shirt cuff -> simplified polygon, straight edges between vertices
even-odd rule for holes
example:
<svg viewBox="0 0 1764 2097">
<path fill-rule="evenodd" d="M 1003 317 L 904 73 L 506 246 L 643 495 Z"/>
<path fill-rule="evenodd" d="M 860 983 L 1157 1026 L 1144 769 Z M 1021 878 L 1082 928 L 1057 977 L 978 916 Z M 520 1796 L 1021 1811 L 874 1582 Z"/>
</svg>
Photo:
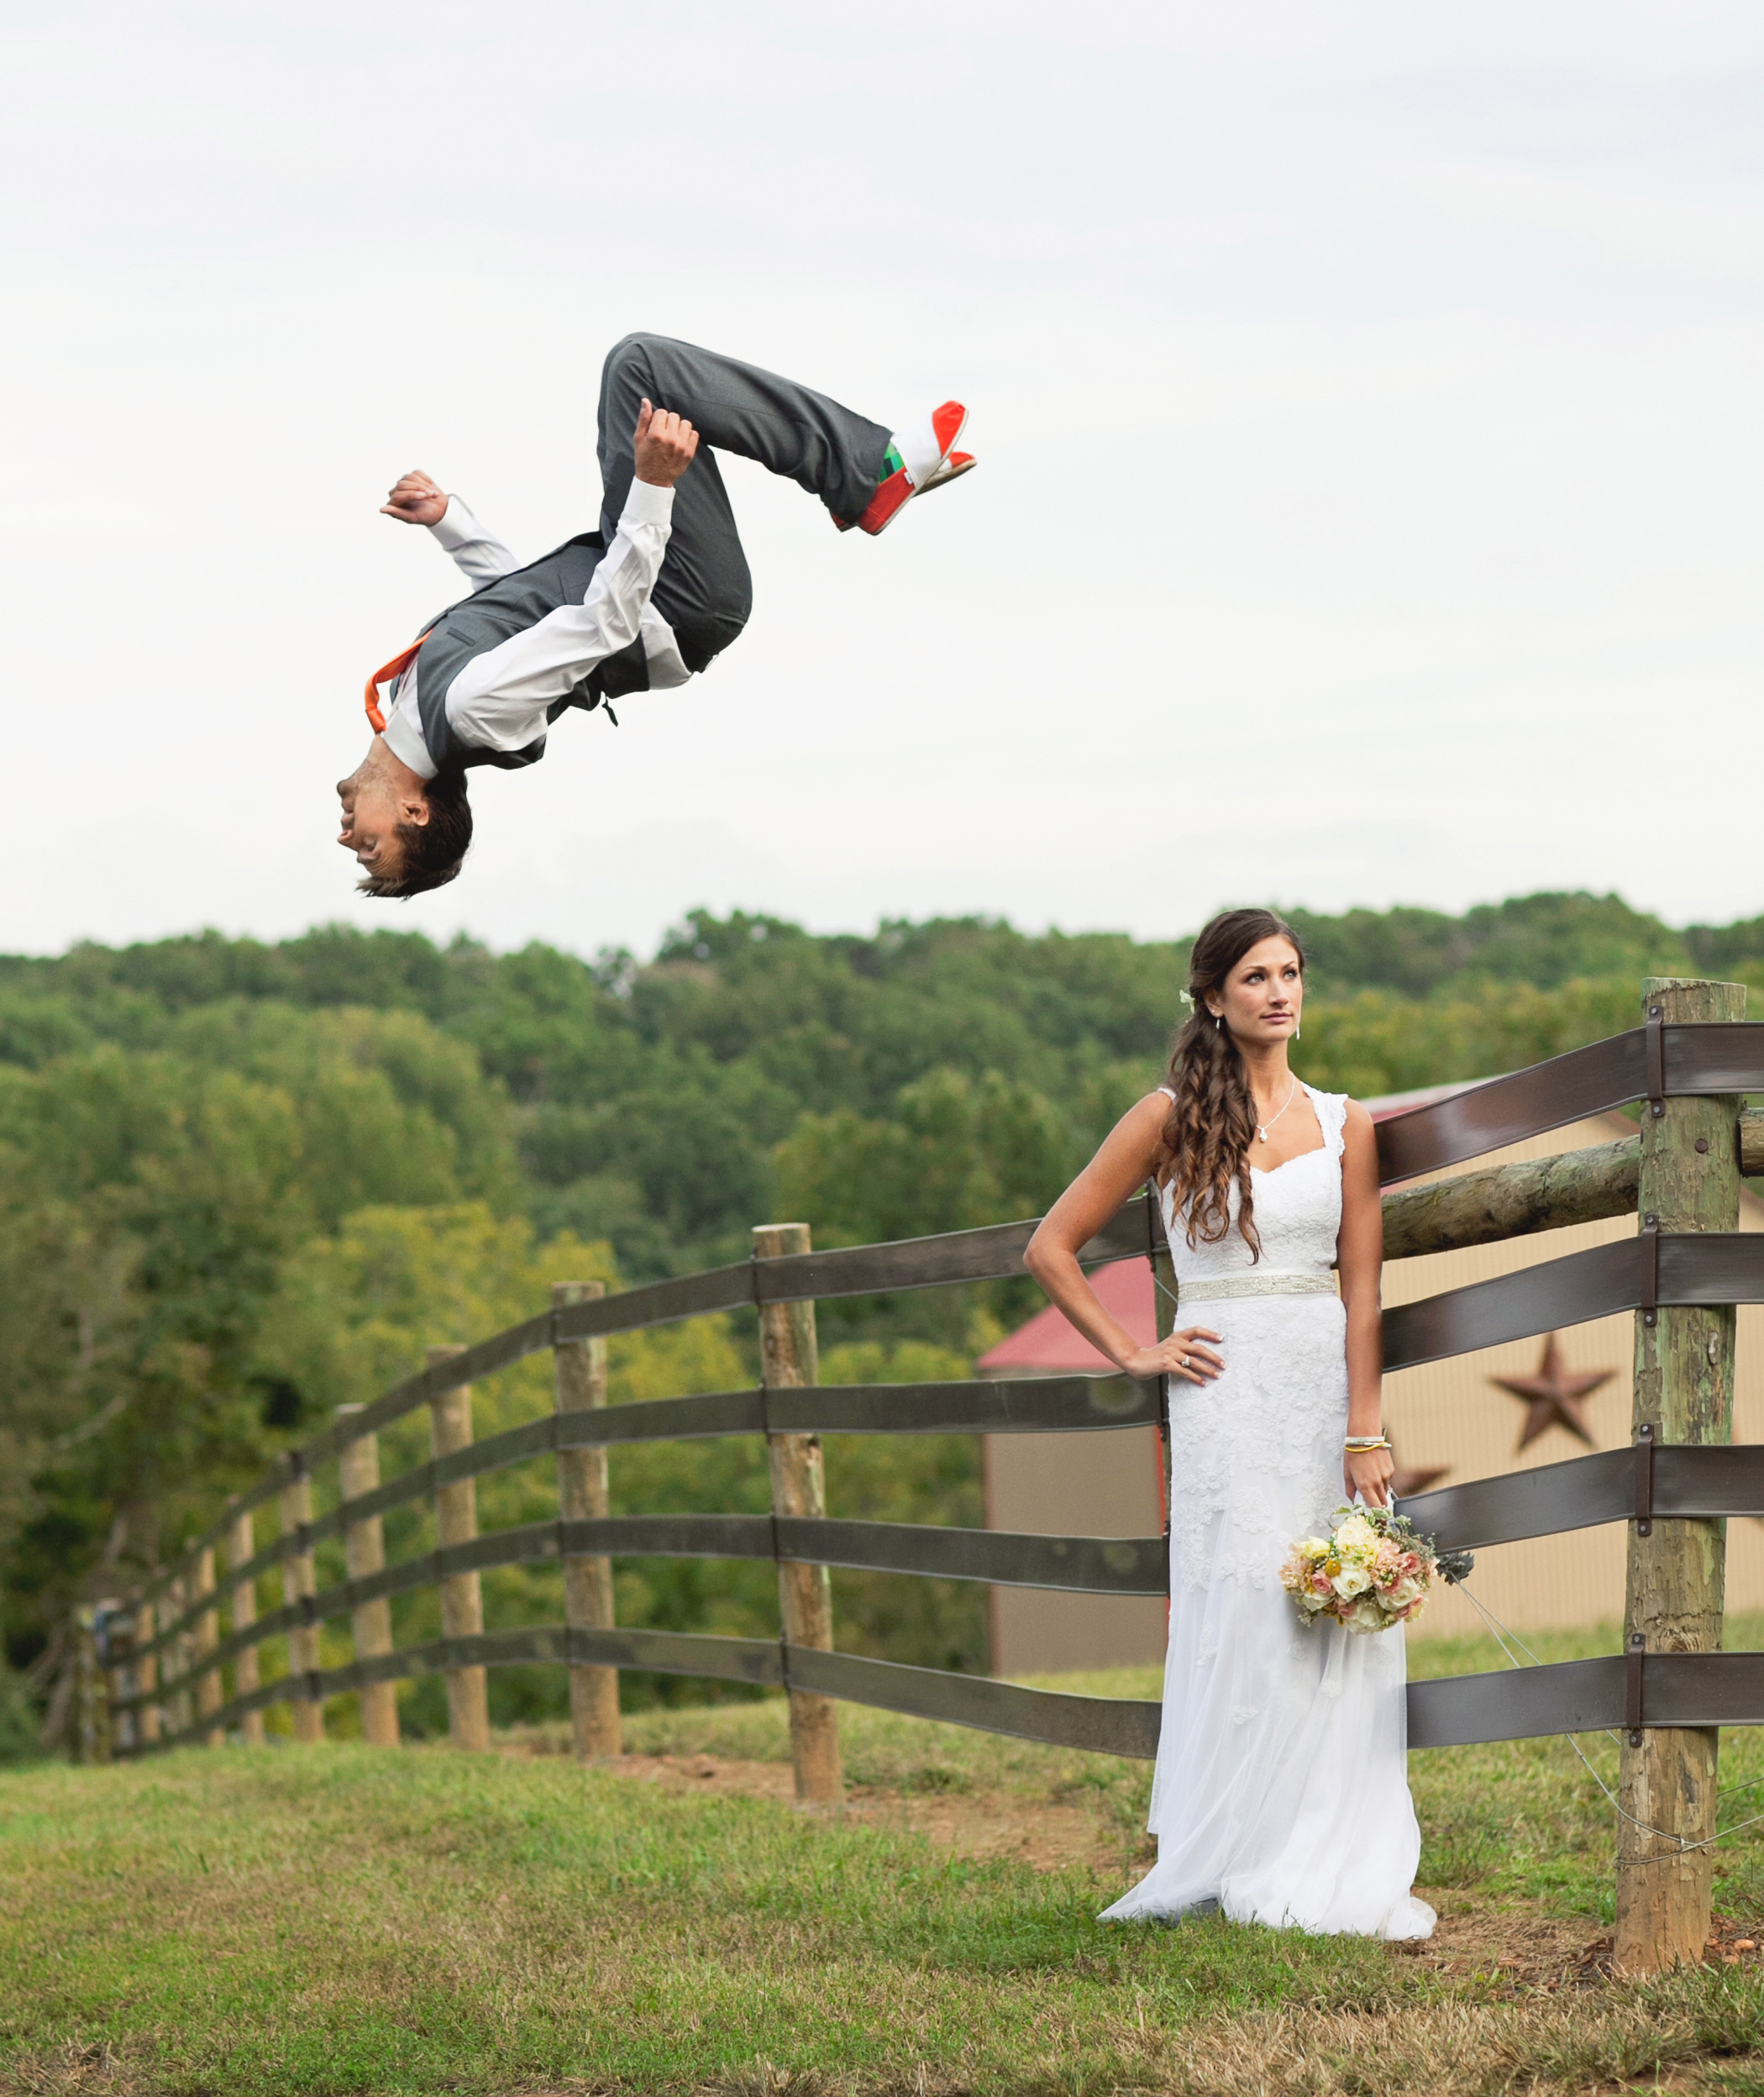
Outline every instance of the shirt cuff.
<svg viewBox="0 0 1764 2097">
<path fill-rule="evenodd" d="M 432 780 L 438 770 L 423 740 L 419 725 L 401 703 L 386 717 L 384 740 L 394 755 L 423 780 Z"/>
<path fill-rule="evenodd" d="M 437 542 L 450 554 L 463 547 L 484 539 L 486 535 L 475 517 L 459 497 L 449 495 L 446 511 L 438 522 L 428 528 Z"/>
<path fill-rule="evenodd" d="M 670 524 L 675 491 L 672 486 L 662 487 L 633 478 L 620 520 L 622 527 L 648 525 L 664 526 Z"/>
</svg>

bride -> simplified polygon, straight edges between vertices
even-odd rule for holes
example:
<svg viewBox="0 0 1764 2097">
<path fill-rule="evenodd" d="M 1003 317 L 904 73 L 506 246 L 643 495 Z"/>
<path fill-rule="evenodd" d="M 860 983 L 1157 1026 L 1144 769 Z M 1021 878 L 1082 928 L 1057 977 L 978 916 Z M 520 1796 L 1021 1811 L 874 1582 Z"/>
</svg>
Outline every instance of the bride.
<svg viewBox="0 0 1764 2097">
<path fill-rule="evenodd" d="M 1130 1109 L 1037 1229 L 1025 1262 L 1066 1317 L 1130 1376 L 1170 1378 L 1171 1601 L 1162 1731 L 1148 1816 L 1158 1861 L 1106 1918 L 1173 1917 L 1221 1906 L 1231 1920 L 1397 1939 L 1431 1935 L 1435 1913 L 1410 1893 L 1420 1838 L 1407 1784 L 1403 1630 L 1358 1636 L 1331 1621 L 1303 1626 L 1278 1574 L 1292 1542 L 1327 1530 L 1342 1497 L 1386 1505 L 1393 1463 L 1380 1427 L 1382 1221 L 1373 1128 L 1363 1107 L 1299 1083 L 1287 1061 L 1302 1017 L 1305 959 L 1297 936 L 1271 912 L 1239 909 L 1215 917 L 1194 943 L 1186 998 L 1194 1008 L 1172 1048 L 1166 1085 Z M 1184 1323 L 1158 1345 L 1142 1348 L 1105 1309 L 1079 1266 L 1077 1253 L 1147 1177 L 1158 1187 L 1184 1317 L 1197 1304 L 1211 1324 Z"/>
</svg>

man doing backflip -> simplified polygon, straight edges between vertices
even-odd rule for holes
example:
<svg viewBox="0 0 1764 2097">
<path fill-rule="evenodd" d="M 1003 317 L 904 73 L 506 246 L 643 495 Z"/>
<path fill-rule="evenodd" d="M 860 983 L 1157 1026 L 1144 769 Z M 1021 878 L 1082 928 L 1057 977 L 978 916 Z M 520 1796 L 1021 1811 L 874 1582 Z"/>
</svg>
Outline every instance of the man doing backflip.
<svg viewBox="0 0 1764 2097">
<path fill-rule="evenodd" d="M 473 765 L 522 767 L 543 755 L 548 725 L 570 706 L 592 709 L 629 693 L 675 686 L 702 670 L 739 634 L 752 607 L 751 580 L 715 455 L 720 449 L 753 459 L 820 497 L 838 527 L 879 534 L 911 498 L 961 476 L 974 461 L 953 448 L 966 417 L 961 404 L 948 402 L 916 428 L 893 433 L 808 389 L 745 364 L 656 335 L 633 334 L 614 347 L 603 368 L 597 431 L 603 492 L 600 526 L 523 568 L 465 508 L 421 472 L 406 475 L 391 491 L 384 513 L 430 529 L 472 583 L 473 594 L 444 613 L 368 682 L 365 706 L 375 735 L 362 764 L 337 786 L 344 810 L 339 842 L 358 859 L 367 895 L 409 897 L 456 876 L 472 836 L 465 775 Z"/>
</svg>

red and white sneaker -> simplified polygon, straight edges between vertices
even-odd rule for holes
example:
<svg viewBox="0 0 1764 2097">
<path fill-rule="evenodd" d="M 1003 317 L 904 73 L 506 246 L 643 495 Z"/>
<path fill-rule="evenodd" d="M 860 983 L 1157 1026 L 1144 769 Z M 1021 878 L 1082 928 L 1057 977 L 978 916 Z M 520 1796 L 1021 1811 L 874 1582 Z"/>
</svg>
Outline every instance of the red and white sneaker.
<svg viewBox="0 0 1764 2097">
<path fill-rule="evenodd" d="M 863 514 L 855 520 L 833 520 L 842 531 L 853 525 L 871 536 L 880 535 L 914 495 L 958 476 L 974 463 L 970 455 L 954 455 L 967 463 L 950 470 L 951 453 L 965 424 L 968 412 L 962 403 L 949 401 L 935 410 L 922 423 L 895 434 L 889 450 L 900 463 L 879 484 Z"/>
</svg>

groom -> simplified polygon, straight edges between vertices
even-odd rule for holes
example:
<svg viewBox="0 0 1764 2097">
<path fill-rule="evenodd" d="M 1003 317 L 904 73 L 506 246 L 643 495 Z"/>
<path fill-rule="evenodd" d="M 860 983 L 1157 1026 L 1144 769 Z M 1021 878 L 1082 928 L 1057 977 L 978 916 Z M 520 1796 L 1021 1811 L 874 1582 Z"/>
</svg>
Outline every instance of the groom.
<svg viewBox="0 0 1764 2097">
<path fill-rule="evenodd" d="M 407 897 L 454 879 L 471 840 L 465 773 L 474 765 L 523 767 L 543 754 L 548 725 L 570 706 L 591 710 L 631 693 L 677 686 L 703 669 L 739 634 L 752 606 L 751 581 L 715 455 L 720 449 L 753 459 L 822 498 L 837 528 L 879 534 L 911 498 L 959 476 L 975 462 L 954 447 L 967 411 L 948 402 L 915 428 L 894 433 L 804 387 L 748 365 L 659 336 L 633 334 L 614 347 L 603 366 L 597 441 L 604 494 L 599 526 L 523 568 L 459 502 L 417 471 L 393 487 L 383 513 L 429 528 L 471 582 L 474 594 L 444 612 L 368 681 L 365 710 L 375 733 L 365 760 L 337 786 L 344 811 L 339 843 L 357 858 L 366 895 Z"/>
</svg>

